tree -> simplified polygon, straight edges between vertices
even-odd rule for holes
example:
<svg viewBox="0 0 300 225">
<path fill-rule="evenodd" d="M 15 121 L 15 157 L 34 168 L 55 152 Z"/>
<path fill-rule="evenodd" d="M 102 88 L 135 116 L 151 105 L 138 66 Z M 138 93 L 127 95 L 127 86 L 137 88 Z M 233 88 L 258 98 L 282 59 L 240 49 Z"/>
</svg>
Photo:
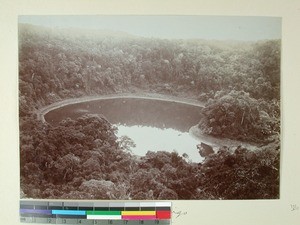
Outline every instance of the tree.
<svg viewBox="0 0 300 225">
<path fill-rule="evenodd" d="M 70 153 L 66 155 L 53 162 L 53 165 L 46 171 L 46 175 L 48 179 L 53 180 L 53 183 L 63 183 L 71 181 L 74 177 L 79 167 L 80 163 L 80 158 L 71 153 Z"/>
<path fill-rule="evenodd" d="M 269 135 L 275 133 L 271 128 L 266 125 L 270 123 L 269 118 L 261 116 L 260 112 L 258 107 L 259 105 L 257 100 L 250 97 L 249 94 L 241 91 L 231 91 L 231 92 L 222 96 L 217 96 L 216 99 L 210 100 L 206 106 L 202 111 L 203 116 L 199 124 L 199 128 L 205 133 L 215 136 L 243 140 L 258 142 L 264 141 Z"/>
<path fill-rule="evenodd" d="M 163 200 L 174 200 L 178 199 L 178 196 L 176 192 L 171 189 L 165 189 L 159 194 L 158 199 Z"/>
<path fill-rule="evenodd" d="M 131 148 L 135 148 L 136 146 L 136 145 L 132 139 L 126 135 L 122 136 L 119 139 L 119 144 L 120 148 L 127 152 L 131 152 L 130 153 L 132 152 Z"/>
</svg>

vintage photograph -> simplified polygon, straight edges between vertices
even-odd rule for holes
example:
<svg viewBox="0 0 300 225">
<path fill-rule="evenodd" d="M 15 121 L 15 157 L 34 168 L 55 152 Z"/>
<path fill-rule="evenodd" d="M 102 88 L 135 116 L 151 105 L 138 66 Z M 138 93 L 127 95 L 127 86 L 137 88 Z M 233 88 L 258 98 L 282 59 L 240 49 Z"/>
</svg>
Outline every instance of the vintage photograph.
<svg viewBox="0 0 300 225">
<path fill-rule="evenodd" d="M 20 158 L 20 199 L 48 199 L 139 200 L 183 200 L 280 199 L 280 194 L 281 114 L 280 110 L 281 44 L 281 18 L 275 17 L 209 16 L 120 16 L 27 16 L 18 17 L 19 65 L 19 112 Z"/>
</svg>

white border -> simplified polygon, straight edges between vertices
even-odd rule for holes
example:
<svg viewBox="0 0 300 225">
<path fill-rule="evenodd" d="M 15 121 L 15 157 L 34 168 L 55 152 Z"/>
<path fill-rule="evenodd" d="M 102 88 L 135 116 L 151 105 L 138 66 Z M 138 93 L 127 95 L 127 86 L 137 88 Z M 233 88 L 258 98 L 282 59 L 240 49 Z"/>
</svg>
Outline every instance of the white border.
<svg viewBox="0 0 300 225">
<path fill-rule="evenodd" d="M 280 225 L 284 224 L 295 225 L 300 223 L 300 209 L 292 211 L 291 205 L 295 204 L 300 208 L 300 180 L 298 175 L 299 169 L 300 148 L 297 139 L 299 135 L 299 99 L 297 94 L 299 89 L 300 67 L 300 0 L 294 0 L 172 0 L 0 0 L 0 74 L 1 78 L 0 87 L 1 109 L 0 124 L 1 128 L 0 139 L 0 210 L 1 221 L 7 224 L 20 224 L 18 215 L 19 193 L 18 109 L 18 64 L 17 19 L 18 15 L 41 15 L 45 14 L 52 15 L 64 14 L 77 15 L 103 14 L 108 15 L 128 15 L 132 14 L 145 15 L 219 15 L 264 16 L 273 16 L 282 17 L 283 33 L 282 44 L 283 48 L 282 67 L 282 122 L 281 189 L 280 200 L 230 201 L 173 201 L 173 209 L 177 212 L 181 211 L 182 215 L 175 219 L 172 224 L 194 224 L 217 225 L 221 224 L 240 225 Z"/>
</svg>

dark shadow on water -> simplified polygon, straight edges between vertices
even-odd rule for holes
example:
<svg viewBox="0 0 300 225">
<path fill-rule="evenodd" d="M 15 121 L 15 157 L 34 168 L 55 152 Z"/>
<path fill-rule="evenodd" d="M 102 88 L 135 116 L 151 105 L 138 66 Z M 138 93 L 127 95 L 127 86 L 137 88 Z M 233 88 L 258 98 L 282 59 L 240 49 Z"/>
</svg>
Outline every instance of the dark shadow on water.
<svg viewBox="0 0 300 225">
<path fill-rule="evenodd" d="M 57 125 L 61 120 L 68 118 L 74 119 L 87 113 L 96 114 L 101 114 L 113 124 L 121 124 L 129 126 L 137 125 L 146 126 L 150 126 L 160 128 L 171 128 L 183 132 L 188 132 L 189 128 L 198 123 L 200 119 L 200 107 L 181 103 L 157 100 L 149 99 L 123 98 L 111 99 L 98 100 L 68 105 L 48 112 L 45 116 L 45 120 L 53 125 Z"/>
</svg>

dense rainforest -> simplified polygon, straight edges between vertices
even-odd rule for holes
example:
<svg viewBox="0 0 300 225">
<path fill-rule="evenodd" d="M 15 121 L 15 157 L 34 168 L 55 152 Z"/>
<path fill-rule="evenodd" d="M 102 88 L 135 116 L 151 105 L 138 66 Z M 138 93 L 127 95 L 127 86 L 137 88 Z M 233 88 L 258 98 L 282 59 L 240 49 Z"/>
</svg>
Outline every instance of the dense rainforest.
<svg viewBox="0 0 300 225">
<path fill-rule="evenodd" d="M 255 42 L 203 40 L 175 40 L 137 37 L 126 33 L 107 31 L 49 28 L 40 27 L 27 24 L 19 24 L 19 97 L 21 197 L 33 198 L 112 199 L 270 199 L 279 198 L 280 140 L 280 66 L 281 40 L 264 40 Z M 238 145 L 234 148 L 220 147 L 219 151 L 206 157 L 202 163 L 191 163 L 176 152 L 150 151 L 143 157 L 137 157 L 130 152 L 130 147 L 135 144 L 127 137 L 117 138 L 117 129 L 100 115 L 87 114 L 76 119 L 67 119 L 54 126 L 37 119 L 37 111 L 43 107 L 65 99 L 87 96 L 140 92 L 155 93 L 192 99 L 205 102 L 199 120 L 198 129 L 205 134 L 220 138 L 226 138 L 254 143 L 259 147 L 254 151 Z"/>
</svg>

